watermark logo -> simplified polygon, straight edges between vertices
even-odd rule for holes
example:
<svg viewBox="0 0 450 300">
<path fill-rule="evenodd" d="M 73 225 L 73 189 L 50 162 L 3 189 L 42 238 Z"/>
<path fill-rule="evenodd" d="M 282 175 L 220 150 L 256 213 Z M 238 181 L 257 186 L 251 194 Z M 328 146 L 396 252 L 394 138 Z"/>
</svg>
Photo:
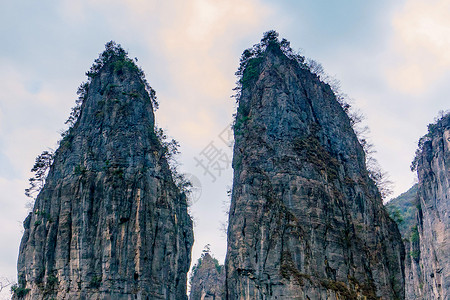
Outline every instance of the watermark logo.
<svg viewBox="0 0 450 300">
<path fill-rule="evenodd" d="M 233 144 L 233 132 L 229 124 L 218 136 L 219 140 L 223 143 L 220 147 L 215 144 L 215 140 L 211 141 L 198 155 L 193 158 L 196 162 L 196 167 L 200 167 L 203 171 L 203 175 L 207 175 L 211 178 L 212 182 L 216 182 L 217 178 L 221 176 L 223 171 L 228 170 L 231 166 L 232 160 L 227 148 L 231 148 Z"/>
<path fill-rule="evenodd" d="M 234 143 L 234 136 L 232 128 L 232 124 L 229 124 L 218 136 L 219 138 L 227 147 L 232 148 L 232 147 Z"/>
<path fill-rule="evenodd" d="M 190 203 L 191 204 L 197 203 L 200 198 L 202 194 L 202 186 L 201 182 L 198 177 L 197 178 L 194 174 L 188 173 L 187 172 L 184 176 L 186 180 L 190 182 L 191 184 L 190 191 L 189 195 Z"/>
</svg>

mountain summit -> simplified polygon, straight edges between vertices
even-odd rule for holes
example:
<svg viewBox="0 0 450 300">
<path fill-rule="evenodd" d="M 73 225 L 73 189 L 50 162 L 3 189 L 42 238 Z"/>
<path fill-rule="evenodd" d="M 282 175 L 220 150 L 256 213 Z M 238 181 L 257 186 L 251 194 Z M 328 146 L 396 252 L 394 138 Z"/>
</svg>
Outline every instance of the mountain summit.
<svg viewBox="0 0 450 300">
<path fill-rule="evenodd" d="M 267 32 L 260 44 L 244 52 L 241 61 L 237 111 L 234 128 L 235 141 L 233 162 L 234 176 L 229 222 L 226 267 L 227 299 L 379 299 L 404 299 L 404 249 L 399 231 L 384 209 L 380 193 L 366 168 L 365 155 L 343 106 L 337 100 L 331 88 L 311 72 L 303 57 L 292 52 L 286 40 L 279 41 L 275 32 Z"/>
<path fill-rule="evenodd" d="M 19 285 L 15 290 L 15 298 L 37 299 L 186 299 L 186 280 L 193 240 L 192 222 L 187 212 L 186 195 L 177 186 L 167 161 L 169 155 L 167 145 L 159 137 L 155 127 L 153 106 L 156 102 L 154 92 L 146 82 L 142 72 L 120 46 L 111 41 L 87 74 L 90 80 L 79 89 L 80 99 L 69 120 L 71 127 L 65 134 L 54 156 L 45 185 L 37 196 L 33 210 L 24 222 L 25 231 L 21 243 L 18 264 Z"/>
</svg>

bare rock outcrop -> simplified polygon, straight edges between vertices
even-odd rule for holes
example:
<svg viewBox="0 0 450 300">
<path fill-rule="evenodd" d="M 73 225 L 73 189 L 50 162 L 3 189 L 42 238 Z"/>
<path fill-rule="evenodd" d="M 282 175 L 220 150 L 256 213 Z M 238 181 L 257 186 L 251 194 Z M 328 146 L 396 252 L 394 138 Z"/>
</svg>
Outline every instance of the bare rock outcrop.
<svg viewBox="0 0 450 300">
<path fill-rule="evenodd" d="M 156 133 L 152 101 L 155 92 L 147 85 L 142 72 L 118 45 L 110 43 L 87 75 L 92 79 L 83 88 L 81 110 L 75 110 L 73 127 L 67 132 L 55 154 L 45 185 L 37 197 L 33 210 L 24 222 L 25 231 L 21 243 L 18 264 L 18 277 L 19 285 L 15 298 L 40 299 L 186 299 L 186 278 L 190 263 L 190 255 L 193 242 L 192 222 L 187 211 L 186 195 L 176 186 L 166 158 L 167 153 Z"/>
<path fill-rule="evenodd" d="M 419 267 L 416 277 L 420 278 L 419 285 L 414 285 L 419 299 L 438 299 L 442 300 L 450 298 L 450 114 L 445 114 L 436 123 L 428 125 L 429 132 L 419 141 L 419 150 L 413 164 L 416 168 L 419 180 L 418 193 L 419 204 L 417 216 L 418 220 L 416 242 L 417 246 L 413 253 Z"/>
<path fill-rule="evenodd" d="M 324 83 L 302 63 L 302 58 L 293 56 L 286 41 L 279 42 L 272 34 L 265 37 L 260 44 L 243 54 L 244 67 L 241 71 L 239 102 L 234 128 L 235 140 L 233 163 L 234 175 L 228 232 L 228 243 L 226 263 L 226 279 L 227 299 L 404 299 L 404 248 L 398 228 L 385 211 L 380 194 L 366 167 L 364 152 L 352 128 L 350 120 L 328 85 Z"/>
<path fill-rule="evenodd" d="M 205 252 L 194 267 L 191 282 L 190 300 L 225 300 L 225 271 L 223 265 L 220 265 L 218 261 L 211 256 L 209 252 Z"/>
</svg>

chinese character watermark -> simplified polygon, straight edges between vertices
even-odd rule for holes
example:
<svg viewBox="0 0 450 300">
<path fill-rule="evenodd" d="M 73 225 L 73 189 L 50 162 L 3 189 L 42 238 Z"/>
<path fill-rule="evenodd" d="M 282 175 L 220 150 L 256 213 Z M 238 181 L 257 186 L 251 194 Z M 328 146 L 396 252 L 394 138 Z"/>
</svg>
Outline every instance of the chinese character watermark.
<svg viewBox="0 0 450 300">
<path fill-rule="evenodd" d="M 191 205 L 197 202 L 200 198 L 202 194 L 202 187 L 201 182 L 198 177 L 197 178 L 194 174 L 188 173 L 184 174 L 185 178 L 191 185 L 189 189 L 189 205 Z"/>
<path fill-rule="evenodd" d="M 223 171 L 228 170 L 231 166 L 231 156 L 227 152 L 227 150 L 220 146 L 216 146 L 212 140 L 194 159 L 196 162 L 196 167 L 199 167 L 203 169 L 203 175 L 208 175 L 214 183 L 220 175 L 221 177 Z M 233 134 L 231 126 L 227 126 L 217 137 L 222 141 L 224 145 L 231 148 L 233 144 Z"/>
</svg>

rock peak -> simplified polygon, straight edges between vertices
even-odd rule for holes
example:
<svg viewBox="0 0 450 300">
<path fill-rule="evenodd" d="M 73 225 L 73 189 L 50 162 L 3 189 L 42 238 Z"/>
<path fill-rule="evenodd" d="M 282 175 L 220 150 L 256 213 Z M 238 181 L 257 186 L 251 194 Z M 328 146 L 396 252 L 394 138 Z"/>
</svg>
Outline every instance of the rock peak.
<svg viewBox="0 0 450 300">
<path fill-rule="evenodd" d="M 60 299 L 128 299 L 137 297 L 141 299 L 186 299 L 186 281 L 193 241 L 192 222 L 187 212 L 186 196 L 176 185 L 167 161 L 167 152 L 154 126 L 154 91 L 148 86 L 141 70 L 126 55 L 122 48 L 114 43 L 108 43 L 106 49 L 95 62 L 87 74 L 90 80 L 79 89 L 80 100 L 71 115 L 71 127 L 65 134 L 56 153 L 44 187 L 37 197 L 33 211 L 24 222 L 25 231 L 21 243 L 18 263 L 19 291 L 14 297 L 23 296 L 27 299 L 55 298 Z"/>
<path fill-rule="evenodd" d="M 392 299 L 404 297 L 404 248 L 396 225 L 385 212 L 379 191 L 369 176 L 365 163 L 365 155 L 348 117 L 330 87 L 324 83 L 303 64 L 304 58 L 293 53 L 286 40 L 279 41 L 273 32 L 268 32 L 260 43 L 245 51 L 241 59 L 241 67 L 236 74 L 240 77 L 240 91 L 234 128 L 235 142 L 233 160 L 234 177 L 229 220 L 226 266 L 226 288 L 229 299 L 241 298 L 258 299 L 284 299 L 298 297 L 303 299 L 375 298 Z"/>
<path fill-rule="evenodd" d="M 203 300 L 207 299 L 214 300 L 218 300 L 225 299 L 225 272 L 223 267 L 215 258 L 211 256 L 209 252 L 204 252 L 201 257 L 193 268 L 191 278 L 191 283 L 190 300 Z"/>
<path fill-rule="evenodd" d="M 428 125 L 428 133 L 420 139 L 412 167 L 417 170 L 418 180 L 418 189 L 417 196 L 418 200 L 416 216 L 417 223 L 413 228 L 405 243 L 409 251 L 406 262 L 407 268 L 407 295 L 412 299 L 450 299 L 450 246 L 450 220 L 447 215 L 450 209 L 450 113 L 443 113 L 435 123 Z"/>
</svg>

